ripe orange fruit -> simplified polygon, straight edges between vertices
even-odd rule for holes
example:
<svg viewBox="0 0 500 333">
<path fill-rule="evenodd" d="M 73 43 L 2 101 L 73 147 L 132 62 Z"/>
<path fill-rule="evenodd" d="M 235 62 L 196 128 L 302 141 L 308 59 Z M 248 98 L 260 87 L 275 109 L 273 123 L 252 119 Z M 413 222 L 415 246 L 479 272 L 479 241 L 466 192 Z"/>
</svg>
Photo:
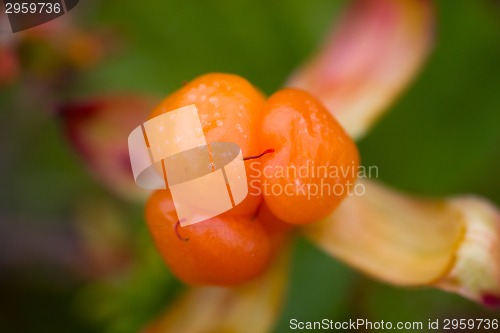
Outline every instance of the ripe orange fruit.
<svg viewBox="0 0 500 333">
<path fill-rule="evenodd" d="M 341 170 L 351 168 L 357 171 L 358 155 L 356 147 L 337 122 L 320 103 L 307 93 L 299 90 L 287 89 L 277 92 L 266 101 L 261 93 L 245 80 L 234 75 L 216 73 L 202 76 L 192 81 L 168 97 L 151 113 L 150 118 L 192 104 L 196 105 L 207 143 L 220 142 L 231 142 L 240 145 L 244 157 L 254 158 L 264 152 L 273 152 L 256 159 L 246 160 L 245 164 L 249 186 L 249 193 L 245 200 L 229 211 L 205 221 L 183 227 L 179 223 L 172 198 L 168 190 L 155 191 L 146 205 L 146 220 L 160 253 L 174 274 L 185 282 L 191 284 L 232 285 L 244 282 L 258 276 L 270 263 L 275 252 L 283 245 L 294 224 L 308 223 L 325 217 L 338 205 L 356 179 L 355 173 L 340 173 L 335 176 L 320 177 L 308 173 L 282 174 L 287 170 L 304 168 L 311 164 L 316 166 L 335 167 Z M 317 193 L 310 195 L 311 188 L 325 184 L 342 192 Z M 273 192 L 273 188 L 282 188 L 281 193 Z"/>
<path fill-rule="evenodd" d="M 160 190 L 153 193 L 146 206 L 146 220 L 160 253 L 174 274 L 185 283 L 197 285 L 203 284 L 216 285 L 232 285 L 244 282 L 260 275 L 268 265 L 272 257 L 271 237 L 258 220 L 250 215 L 238 216 L 223 214 L 201 222 L 183 227 L 177 225 L 178 220 L 173 201 L 168 190 Z"/>
<path fill-rule="evenodd" d="M 192 104 L 196 105 L 207 143 L 218 142 L 232 142 L 238 144 L 244 156 L 255 155 L 259 153 L 257 141 L 261 119 L 262 108 L 265 101 L 263 94 L 254 87 L 246 80 L 236 75 L 216 73 L 212 73 L 198 77 L 181 88 L 162 101 L 160 105 L 154 109 L 149 118 L 155 117 L 169 111 Z M 256 210 L 262 199 L 260 195 L 249 186 L 249 195 L 231 212 L 237 214 L 251 214 Z M 255 179 L 259 177 L 257 170 L 250 168 L 248 163 L 244 163 L 246 167 L 247 180 Z"/>
<path fill-rule="evenodd" d="M 324 106 L 308 93 L 295 89 L 284 89 L 273 94 L 264 105 L 262 126 L 259 137 L 261 150 L 271 147 L 276 151 L 261 158 L 261 187 L 265 202 L 274 215 L 288 223 L 301 224 L 313 222 L 328 216 L 346 195 L 356 179 L 359 160 L 357 148 L 351 139 Z"/>
</svg>

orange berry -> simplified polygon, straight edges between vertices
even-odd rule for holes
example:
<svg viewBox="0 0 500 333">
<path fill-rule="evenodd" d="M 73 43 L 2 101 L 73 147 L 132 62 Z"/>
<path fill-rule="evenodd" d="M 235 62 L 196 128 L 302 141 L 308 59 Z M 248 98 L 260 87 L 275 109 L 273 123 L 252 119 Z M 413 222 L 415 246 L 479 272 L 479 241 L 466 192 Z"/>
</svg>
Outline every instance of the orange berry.
<svg viewBox="0 0 500 333">
<path fill-rule="evenodd" d="M 355 181 L 358 162 L 358 155 L 356 146 L 326 109 L 310 95 L 300 90 L 286 89 L 275 94 L 266 102 L 261 93 L 245 80 L 235 75 L 221 74 L 208 74 L 193 80 L 164 100 L 151 114 L 150 118 L 192 104 L 196 105 L 207 142 L 232 142 L 239 145 L 246 160 L 245 164 L 249 186 L 249 194 L 243 202 L 227 212 L 199 223 L 181 227 L 170 192 L 166 190 L 155 191 L 146 205 L 146 220 L 160 253 L 174 274 L 183 281 L 190 284 L 232 285 L 244 282 L 258 276 L 269 264 L 274 254 L 285 242 L 294 224 L 308 223 L 325 217 L 337 206 Z M 317 168 L 337 168 L 338 173 L 332 177 L 329 169 L 326 177 L 300 172 L 300 168 L 308 168 L 310 164 Z M 337 187 L 342 192 L 312 193 L 311 189 L 316 185 L 319 190 L 324 183 L 331 188 Z M 277 194 L 272 190 L 275 186 L 289 191 Z M 355 172 L 346 172 L 350 167 Z M 296 174 L 286 174 L 294 170 Z"/>
<path fill-rule="evenodd" d="M 295 89 L 283 89 L 270 97 L 264 106 L 262 126 L 259 139 L 261 150 L 272 147 L 276 151 L 261 158 L 261 187 L 265 202 L 274 215 L 288 223 L 301 224 L 313 222 L 325 217 L 333 211 L 355 183 L 359 159 L 356 146 L 335 119 L 322 104 L 306 92 Z"/>
<path fill-rule="evenodd" d="M 255 155 L 259 153 L 257 139 L 261 120 L 262 107 L 265 101 L 264 96 L 246 80 L 236 75 L 217 73 L 212 73 L 201 76 L 188 83 L 161 102 L 159 106 L 154 109 L 149 118 L 155 117 L 178 108 L 192 104 L 196 105 L 207 143 L 218 142 L 232 142 L 238 144 L 242 151 L 243 156 Z M 249 185 L 249 195 L 236 207 L 232 210 L 232 214 L 251 214 L 256 210 L 262 199 L 260 195 L 251 192 L 252 188 Z M 249 167 L 249 163 L 245 163 L 248 180 L 258 178 L 258 173 Z"/>
<path fill-rule="evenodd" d="M 268 265 L 272 257 L 271 238 L 259 221 L 250 215 L 242 216 L 235 216 L 223 214 L 196 224 L 180 227 L 172 198 L 168 190 L 160 190 L 153 193 L 146 206 L 146 220 L 155 242 L 160 253 L 174 274 L 185 283 L 197 285 L 203 284 L 218 285 L 232 285 L 242 283 L 260 275 Z"/>
</svg>

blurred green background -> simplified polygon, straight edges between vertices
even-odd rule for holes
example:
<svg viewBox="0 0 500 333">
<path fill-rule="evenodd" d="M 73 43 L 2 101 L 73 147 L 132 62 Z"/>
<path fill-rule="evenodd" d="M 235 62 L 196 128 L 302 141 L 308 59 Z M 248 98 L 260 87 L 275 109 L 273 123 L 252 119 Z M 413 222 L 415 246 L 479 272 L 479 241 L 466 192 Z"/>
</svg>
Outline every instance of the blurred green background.
<svg viewBox="0 0 500 333">
<path fill-rule="evenodd" d="M 82 1 L 73 12 L 74 25 L 84 31 L 108 31 L 118 46 L 89 69 L 51 76 L 52 71 L 61 71 L 56 61 L 35 46 L 21 50 L 21 73 L 14 82 L 1 88 L 0 97 L 0 309 L 0 332 L 135 332 L 161 312 L 184 287 L 170 275 L 154 249 L 142 217 L 143 204 L 131 204 L 113 196 L 92 178 L 62 132 L 60 123 L 52 110 L 59 101 L 119 91 L 137 91 L 162 97 L 198 75 L 214 71 L 236 73 L 245 77 L 268 94 L 278 89 L 290 73 L 316 49 L 348 1 L 313 0 L 175 1 Z M 427 64 L 414 83 L 393 106 L 391 110 L 359 144 L 364 165 L 378 165 L 380 180 L 404 191 L 429 196 L 447 196 L 462 193 L 477 193 L 500 205 L 500 4 L 496 1 L 483 0 L 475 1 L 436 1 L 437 16 L 435 48 Z M 329 258 L 302 238 L 295 242 L 289 294 L 275 332 L 287 332 L 290 318 L 306 320 L 363 318 L 390 321 L 424 321 L 436 318 L 472 318 L 499 317 L 499 313 L 486 310 L 457 296 L 430 289 L 401 289 L 378 283 Z M 104 262 L 89 264 L 89 252 L 102 258 Z M 87 235 L 87 244 L 80 244 L 80 233 Z M 102 233 L 110 238 L 98 239 Z"/>
</svg>

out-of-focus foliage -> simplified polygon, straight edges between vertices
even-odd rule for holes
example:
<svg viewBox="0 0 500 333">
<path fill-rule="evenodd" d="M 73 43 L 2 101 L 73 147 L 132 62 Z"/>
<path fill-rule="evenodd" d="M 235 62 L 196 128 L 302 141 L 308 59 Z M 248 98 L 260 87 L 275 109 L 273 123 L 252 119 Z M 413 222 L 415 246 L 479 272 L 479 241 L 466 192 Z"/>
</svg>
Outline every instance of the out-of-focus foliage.
<svg viewBox="0 0 500 333">
<path fill-rule="evenodd" d="M 135 332 L 158 314 L 182 287 L 168 272 L 153 247 L 144 225 L 141 206 L 123 202 L 104 189 L 89 176 L 68 143 L 53 112 L 56 104 L 70 97 L 106 92 L 138 91 L 163 97 L 198 74 L 215 71 L 238 73 L 247 78 L 268 94 L 278 89 L 288 76 L 320 43 L 346 1 L 252 1 L 126 1 L 83 1 L 73 11 L 76 25 L 82 30 L 106 30 L 116 39 L 117 49 L 92 67 L 71 75 L 61 75 L 51 88 L 22 65 L 37 63 L 39 52 L 23 51 L 19 78 L 0 90 L 0 316 L 0 332 L 51 332 L 63 330 L 74 332 Z M 400 189 L 419 194 L 433 196 L 473 192 L 500 204 L 500 130 L 500 73 L 498 67 L 500 55 L 500 7 L 496 1 L 487 0 L 471 1 L 437 1 L 437 21 L 434 53 L 416 82 L 396 103 L 375 129 L 359 143 L 363 164 L 378 166 L 381 180 Z M 372 320 L 421 321 L 439 317 L 490 317 L 494 314 L 458 297 L 434 290 L 403 290 L 379 284 L 334 261 L 302 239 L 296 242 L 293 253 L 290 289 L 276 332 L 287 332 L 290 318 L 304 320 L 367 318 Z M 100 223 L 99 217 L 87 216 L 80 211 L 90 202 L 100 202 L 106 210 L 117 211 L 116 222 Z M 88 218 L 99 232 L 89 236 L 81 227 Z M 97 252 L 89 251 L 88 244 L 104 244 L 112 238 L 116 247 L 99 246 Z M 107 257 L 112 270 L 103 269 L 97 258 Z M 50 233 L 52 247 L 44 243 Z"/>
</svg>

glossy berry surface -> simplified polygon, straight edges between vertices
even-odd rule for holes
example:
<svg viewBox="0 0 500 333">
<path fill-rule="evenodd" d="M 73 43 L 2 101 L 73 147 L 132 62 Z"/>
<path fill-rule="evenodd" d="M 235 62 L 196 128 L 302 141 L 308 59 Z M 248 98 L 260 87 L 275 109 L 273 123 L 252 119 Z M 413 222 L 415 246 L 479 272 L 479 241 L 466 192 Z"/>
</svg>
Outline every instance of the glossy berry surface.
<svg viewBox="0 0 500 333">
<path fill-rule="evenodd" d="M 159 106 L 154 109 L 150 116 L 152 118 L 172 110 L 185 106 L 195 104 L 197 109 L 207 143 L 218 142 L 232 142 L 238 144 L 244 156 L 257 155 L 259 150 L 257 137 L 260 129 L 262 109 L 265 101 L 264 95 L 246 80 L 236 75 L 217 73 L 211 73 L 199 77 L 188 83 L 161 102 Z M 237 213 L 254 213 L 263 198 L 254 191 L 249 193 L 245 200 L 233 210 Z M 246 173 L 248 179 L 257 178 L 258 174 L 246 163 Z"/>
<path fill-rule="evenodd" d="M 259 137 L 260 148 L 273 147 L 276 152 L 261 159 L 261 185 L 264 198 L 271 211 L 284 221 L 295 224 L 311 223 L 329 215 L 347 194 L 355 182 L 359 160 L 357 149 L 354 143 L 324 106 L 308 93 L 295 89 L 283 89 L 272 95 L 264 105 L 263 120 Z"/>
<path fill-rule="evenodd" d="M 267 266 L 271 259 L 271 236 L 256 218 L 249 216 L 236 216 L 225 213 L 199 223 L 183 227 L 176 225 L 178 220 L 174 205 L 168 190 L 161 190 L 155 192 L 148 201 L 146 208 L 146 219 L 158 249 L 169 267 L 178 278 L 187 283 L 197 285 L 205 284 L 216 285 L 232 285 L 244 282 L 258 276 Z"/>
</svg>

